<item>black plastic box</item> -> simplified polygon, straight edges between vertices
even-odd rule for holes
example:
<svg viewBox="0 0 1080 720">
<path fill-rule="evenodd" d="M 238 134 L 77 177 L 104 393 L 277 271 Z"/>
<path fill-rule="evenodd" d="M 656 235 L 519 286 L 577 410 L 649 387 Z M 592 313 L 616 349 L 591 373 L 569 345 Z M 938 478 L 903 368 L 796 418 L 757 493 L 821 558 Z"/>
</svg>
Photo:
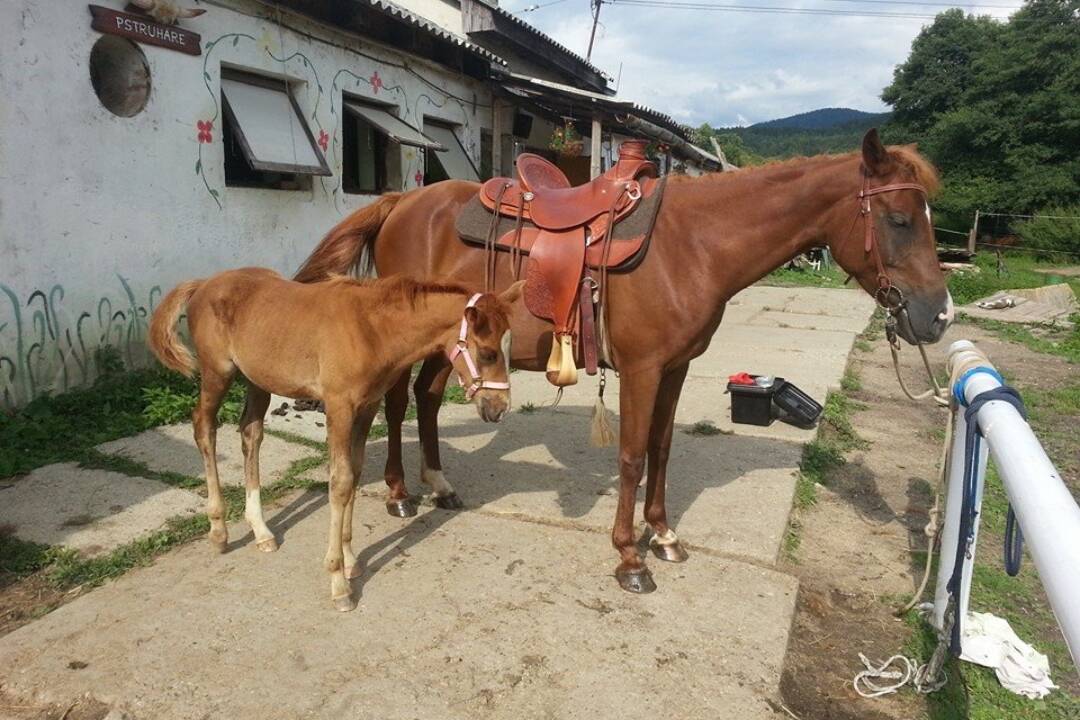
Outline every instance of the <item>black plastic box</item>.
<svg viewBox="0 0 1080 720">
<path fill-rule="evenodd" d="M 731 396 L 731 419 L 733 423 L 769 426 L 776 417 L 773 404 L 773 397 L 777 388 L 784 382 L 782 378 L 775 378 L 773 384 L 767 387 L 728 383 L 727 389 Z"/>
</svg>

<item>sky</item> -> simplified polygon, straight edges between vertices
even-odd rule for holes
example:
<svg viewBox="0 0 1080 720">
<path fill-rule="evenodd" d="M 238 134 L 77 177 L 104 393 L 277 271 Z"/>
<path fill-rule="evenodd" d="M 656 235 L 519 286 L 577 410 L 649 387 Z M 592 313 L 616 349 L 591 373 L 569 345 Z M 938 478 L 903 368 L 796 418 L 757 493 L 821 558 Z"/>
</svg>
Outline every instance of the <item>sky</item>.
<svg viewBox="0 0 1080 720">
<path fill-rule="evenodd" d="M 673 116 L 677 121 L 695 126 L 707 122 L 715 127 L 751 124 L 824 107 L 847 107 L 876 113 L 890 109 L 880 100 L 881 90 L 892 81 L 894 67 L 906 60 L 912 40 L 931 19 L 915 18 L 771 14 L 629 6 L 616 2 L 602 5 L 592 63 L 619 80 L 617 97 L 638 102 Z M 501 0 L 501 6 L 584 57 L 592 22 L 588 0 Z M 946 0 L 894 3 L 874 0 L 674 0 L 671 1 L 912 14 L 930 16 L 945 9 Z M 964 8 L 968 11 L 1005 18 L 1020 0 L 964 0 L 968 3 L 987 2 L 994 7 Z M 536 4 L 544 5 L 535 11 L 520 13 L 521 9 Z"/>
</svg>

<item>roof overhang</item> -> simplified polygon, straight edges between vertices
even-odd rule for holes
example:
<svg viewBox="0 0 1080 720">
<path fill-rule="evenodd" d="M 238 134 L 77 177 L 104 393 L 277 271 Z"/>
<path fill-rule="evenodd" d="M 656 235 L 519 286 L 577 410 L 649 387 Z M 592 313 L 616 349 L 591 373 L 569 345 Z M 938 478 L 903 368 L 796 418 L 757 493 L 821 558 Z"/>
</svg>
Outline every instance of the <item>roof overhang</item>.
<svg viewBox="0 0 1080 720">
<path fill-rule="evenodd" d="M 575 85 L 608 95 L 614 94 L 609 85 L 609 77 L 584 58 L 554 40 L 536 28 L 498 6 L 482 0 L 461 0 L 463 28 L 470 39 L 502 45 L 507 44 L 516 52 L 546 67 L 554 67 Z"/>
</svg>

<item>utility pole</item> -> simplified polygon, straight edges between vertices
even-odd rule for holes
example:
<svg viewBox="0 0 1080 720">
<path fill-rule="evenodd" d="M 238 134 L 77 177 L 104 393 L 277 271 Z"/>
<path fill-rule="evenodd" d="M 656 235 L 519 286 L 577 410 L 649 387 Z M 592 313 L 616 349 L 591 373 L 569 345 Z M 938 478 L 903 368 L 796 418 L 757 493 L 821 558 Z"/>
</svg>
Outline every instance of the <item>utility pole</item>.
<svg viewBox="0 0 1080 720">
<path fill-rule="evenodd" d="M 604 0 L 591 0 L 593 11 L 593 21 L 586 58 L 587 61 L 591 61 L 591 55 L 594 43 L 594 40 L 597 27 L 600 10 Z"/>
</svg>

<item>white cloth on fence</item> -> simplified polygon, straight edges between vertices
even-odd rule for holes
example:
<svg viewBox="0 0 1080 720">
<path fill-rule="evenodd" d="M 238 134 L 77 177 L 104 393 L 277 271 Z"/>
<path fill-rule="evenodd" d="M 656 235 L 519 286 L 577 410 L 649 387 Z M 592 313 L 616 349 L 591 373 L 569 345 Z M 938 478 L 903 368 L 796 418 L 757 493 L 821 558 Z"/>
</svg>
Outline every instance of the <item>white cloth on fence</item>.
<svg viewBox="0 0 1080 720">
<path fill-rule="evenodd" d="M 1035 699 L 1044 697 L 1057 687 L 1051 680 L 1047 657 L 1019 638 L 1006 620 L 989 613 L 969 612 L 964 623 L 961 659 L 988 667 L 993 668 L 1001 685 L 1012 692 Z"/>
</svg>

